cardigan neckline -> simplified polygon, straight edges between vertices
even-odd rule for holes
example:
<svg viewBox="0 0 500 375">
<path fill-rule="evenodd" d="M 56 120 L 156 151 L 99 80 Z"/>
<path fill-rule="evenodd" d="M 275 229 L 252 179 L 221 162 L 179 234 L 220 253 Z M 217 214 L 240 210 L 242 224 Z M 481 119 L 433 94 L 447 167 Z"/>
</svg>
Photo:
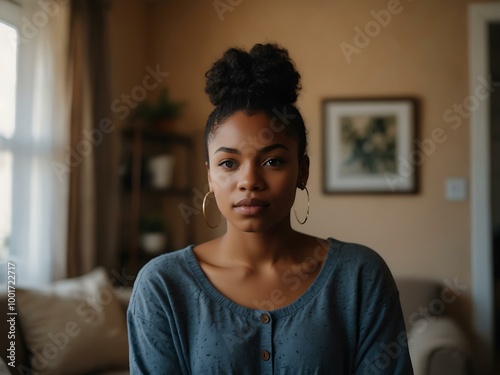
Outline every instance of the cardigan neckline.
<svg viewBox="0 0 500 375">
<path fill-rule="evenodd" d="M 338 251 L 334 251 L 338 249 L 342 243 L 330 237 L 327 238 L 329 244 L 326 256 L 320 271 L 308 288 L 295 300 L 289 304 L 274 310 L 269 311 L 260 309 L 254 309 L 238 304 L 221 293 L 210 281 L 202 269 L 193 251 L 195 245 L 189 245 L 185 254 L 186 261 L 202 288 L 209 296 L 223 307 L 231 310 L 239 315 L 250 317 L 258 317 L 265 312 L 269 313 L 274 319 L 282 317 L 293 313 L 305 306 L 316 296 L 323 286 L 334 268 L 335 262 L 338 256 Z"/>
</svg>

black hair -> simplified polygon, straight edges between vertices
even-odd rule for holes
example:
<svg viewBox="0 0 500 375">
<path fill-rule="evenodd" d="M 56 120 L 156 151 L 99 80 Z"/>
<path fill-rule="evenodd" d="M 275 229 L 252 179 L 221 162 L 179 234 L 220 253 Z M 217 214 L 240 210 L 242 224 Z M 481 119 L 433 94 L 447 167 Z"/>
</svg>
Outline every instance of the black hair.
<svg viewBox="0 0 500 375">
<path fill-rule="evenodd" d="M 231 48 L 226 51 L 221 58 L 215 61 L 212 66 L 206 73 L 206 86 L 205 90 L 211 101 L 216 107 L 209 116 L 206 124 L 204 137 L 205 149 L 205 161 L 208 161 L 208 142 L 218 126 L 236 112 L 243 111 L 249 115 L 259 112 L 264 112 L 271 118 L 276 117 L 276 121 L 282 125 L 287 133 L 297 138 L 299 159 L 306 155 L 307 143 L 307 137 L 303 118 L 294 104 L 301 88 L 300 75 L 289 55 L 287 50 L 276 44 L 255 44 L 249 52 L 236 48 Z"/>
</svg>

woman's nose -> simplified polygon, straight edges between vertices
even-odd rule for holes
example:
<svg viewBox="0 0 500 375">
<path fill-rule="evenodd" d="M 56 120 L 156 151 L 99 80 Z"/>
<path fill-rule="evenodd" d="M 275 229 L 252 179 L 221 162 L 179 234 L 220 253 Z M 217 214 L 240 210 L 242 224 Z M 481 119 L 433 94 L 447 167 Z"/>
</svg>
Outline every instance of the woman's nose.
<svg viewBox="0 0 500 375">
<path fill-rule="evenodd" d="M 260 190 L 264 187 L 264 182 L 260 173 L 258 166 L 249 163 L 240 169 L 241 173 L 238 177 L 238 189 L 241 190 L 253 191 L 254 190 Z"/>
</svg>

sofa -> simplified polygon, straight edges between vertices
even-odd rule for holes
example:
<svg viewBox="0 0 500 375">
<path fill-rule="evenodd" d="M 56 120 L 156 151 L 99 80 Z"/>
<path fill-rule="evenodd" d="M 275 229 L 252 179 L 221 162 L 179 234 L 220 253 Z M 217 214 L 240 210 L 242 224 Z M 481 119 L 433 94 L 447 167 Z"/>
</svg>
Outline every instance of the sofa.
<svg viewBox="0 0 500 375">
<path fill-rule="evenodd" d="M 49 286 L 38 289 L 16 289 L 15 294 L 15 305 L 9 305 L 8 294 L 3 294 L 0 298 L 0 315 L 9 319 L 0 318 L 0 332 L 6 332 L 0 338 L 0 351 L 3 364 L 0 359 L 0 374 L 17 374 L 62 375 L 66 374 L 119 375 L 129 374 L 128 367 L 128 343 L 126 325 L 126 310 L 131 292 L 131 285 L 123 285 L 130 281 L 124 278 L 119 282 L 106 272 L 104 268 L 98 268 L 83 276 L 54 282 Z M 8 316 L 8 306 L 14 306 L 14 314 Z"/>
<path fill-rule="evenodd" d="M 446 280 L 442 283 L 430 280 L 411 278 L 397 278 L 396 282 L 399 290 L 401 304 L 408 334 L 408 345 L 415 375 L 469 375 L 474 373 L 474 354 L 472 349 L 471 338 L 472 334 L 467 326 L 466 317 L 460 315 L 465 310 L 463 303 L 466 286 L 459 283 L 458 279 Z"/>
<path fill-rule="evenodd" d="M 126 331 L 126 311 L 131 291 L 131 281 L 126 278 L 117 279 L 109 276 L 104 269 L 99 268 L 86 275 L 76 278 L 54 282 L 51 286 L 37 290 L 16 290 L 15 347 L 15 367 L 4 366 L 4 373 L 0 365 L 0 373 L 49 375 L 54 374 L 128 375 L 128 347 Z M 408 345 L 416 375 L 472 375 L 473 355 L 467 331 L 453 311 L 462 311 L 460 284 L 449 282 L 442 284 L 427 280 L 411 279 L 396 279 L 408 333 L 408 343 L 396 343 L 400 345 Z M 9 356 L 10 341 L 5 333 L 0 338 L 0 351 L 3 361 L 7 364 L 12 362 Z M 7 317 L 8 295 L 3 295 L 0 302 L 1 316 Z M 0 332 L 10 332 L 10 323 L 5 319 L 0 319 Z M 386 356 L 397 355 L 398 350 L 393 347 Z"/>
</svg>

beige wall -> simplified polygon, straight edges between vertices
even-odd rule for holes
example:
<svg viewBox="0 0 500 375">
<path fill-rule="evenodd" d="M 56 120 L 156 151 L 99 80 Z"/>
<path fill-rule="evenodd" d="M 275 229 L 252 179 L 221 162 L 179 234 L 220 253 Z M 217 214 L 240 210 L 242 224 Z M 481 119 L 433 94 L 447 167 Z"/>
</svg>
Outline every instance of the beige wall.
<svg viewBox="0 0 500 375">
<path fill-rule="evenodd" d="M 204 92 L 204 73 L 228 46 L 250 47 L 257 42 L 275 41 L 288 48 L 302 75 L 304 88 L 298 103 L 308 126 L 312 168 L 308 186 L 311 193 L 311 215 L 303 230 L 322 237 L 329 236 L 370 245 L 383 256 L 396 276 L 423 276 L 441 281 L 458 277 L 459 281 L 470 286 L 470 202 L 447 202 L 444 197 L 445 177 L 460 176 L 469 177 L 469 130 L 467 118 L 457 130 L 443 120 L 443 114 L 456 103 L 462 103 L 468 95 L 467 7 L 468 1 L 429 0 L 403 1 L 387 26 L 348 63 L 339 46 L 343 42 L 353 44 L 354 27 L 364 28 L 373 18 L 369 11 L 387 9 L 387 0 L 351 1 L 249 0 L 221 2 L 237 4 L 220 18 L 211 1 L 145 1 L 145 24 L 131 23 L 138 28 L 135 35 L 124 20 L 119 21 L 138 52 L 116 51 L 132 60 L 133 64 L 126 69 L 129 81 L 142 72 L 142 63 L 159 64 L 171 75 L 165 80 L 174 98 L 185 100 L 188 106 L 179 126 L 199 136 L 197 142 L 201 151 L 201 131 L 212 108 Z M 323 195 L 321 186 L 322 156 L 321 151 L 322 99 L 336 97 L 385 96 L 413 95 L 421 99 L 422 105 L 419 134 L 421 139 L 430 138 L 433 129 L 440 127 L 446 131 L 448 139 L 426 158 L 420 169 L 421 191 L 418 195 L 401 196 L 395 195 L 382 196 L 372 195 L 341 196 Z M 201 153 L 196 156 L 199 164 L 197 189 L 203 190 L 205 182 Z M 208 231 L 197 216 L 200 229 L 199 241 L 216 234 Z M 136 15 L 123 12 L 127 20 Z M 143 45 L 138 38 L 148 35 Z M 140 56 L 145 56 L 145 62 L 139 63 Z M 123 35 L 114 35 L 124 41 Z"/>
<path fill-rule="evenodd" d="M 122 94 L 129 94 L 134 87 L 141 84 L 142 79 L 145 74 L 148 46 L 146 32 L 146 25 L 145 10 L 143 5 L 140 1 L 132 0 L 123 1 L 115 0 L 111 2 L 109 17 L 109 38 L 111 73 L 111 95 L 112 101 L 117 100 L 122 101 Z M 116 116 L 118 124 L 122 126 L 122 121 Z"/>
</svg>

